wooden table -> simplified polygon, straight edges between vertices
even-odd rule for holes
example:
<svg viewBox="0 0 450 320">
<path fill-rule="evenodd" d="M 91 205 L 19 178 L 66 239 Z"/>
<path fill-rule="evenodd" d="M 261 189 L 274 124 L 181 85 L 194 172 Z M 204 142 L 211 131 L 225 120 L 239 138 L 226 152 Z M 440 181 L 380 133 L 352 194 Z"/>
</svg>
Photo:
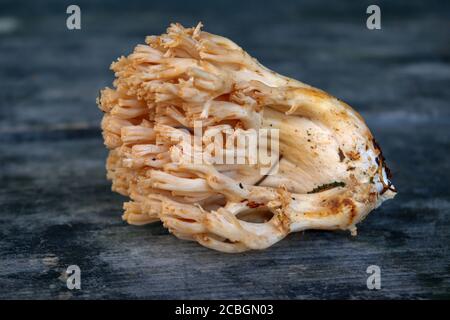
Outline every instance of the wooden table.
<svg viewBox="0 0 450 320">
<path fill-rule="evenodd" d="M 450 26 L 448 1 L 408 1 L 401 4 L 378 0 L 382 13 L 382 30 L 369 31 L 365 24 L 367 3 L 317 1 L 260 3 L 253 1 L 231 5 L 226 0 L 211 3 L 176 1 L 129 1 L 123 2 L 76 1 L 82 12 L 82 30 L 67 31 L 65 7 L 59 1 L 31 2 L 20 6 L 14 0 L 0 4 L 0 182 L 0 298 L 51 299 L 83 298 L 232 298 L 320 299 L 441 298 L 450 298 L 450 157 Z M 123 198 L 111 192 L 104 168 L 106 153 L 98 127 L 101 115 L 94 102 L 99 89 L 111 83 L 113 76 L 108 67 L 115 58 L 128 52 L 148 34 L 160 34 L 172 20 L 191 26 L 202 20 L 206 30 L 230 37 L 270 68 L 323 89 L 344 100 L 361 112 L 382 147 L 394 174 L 393 180 L 400 194 L 372 213 L 359 227 L 359 236 L 351 237 L 348 233 L 311 231 L 293 235 L 265 251 L 230 255 L 206 249 L 197 244 L 176 239 L 158 223 L 142 227 L 126 225 L 120 218 Z M 74 263 L 81 268 L 82 290 L 67 290 L 64 270 Z M 367 290 L 368 265 L 378 265 L 381 269 L 382 290 Z"/>
</svg>

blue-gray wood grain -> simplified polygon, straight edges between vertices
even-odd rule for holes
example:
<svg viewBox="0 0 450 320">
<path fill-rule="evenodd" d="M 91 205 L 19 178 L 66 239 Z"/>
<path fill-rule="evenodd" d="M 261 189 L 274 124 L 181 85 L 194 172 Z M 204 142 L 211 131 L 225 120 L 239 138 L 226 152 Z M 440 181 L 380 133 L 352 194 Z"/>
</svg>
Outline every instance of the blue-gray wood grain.
<svg viewBox="0 0 450 320">
<path fill-rule="evenodd" d="M 367 2 L 337 1 L 216 1 L 129 1 L 76 1 L 82 11 L 82 30 L 69 32 L 65 26 L 66 1 L 1 1 L 0 9 L 0 298 L 51 299 L 84 298 L 321 298 L 450 298 L 450 160 L 450 7 L 448 1 L 378 2 L 382 11 L 382 30 L 370 31 L 365 26 Z M 270 68 L 323 89 L 347 102 L 362 113 L 381 145 L 394 174 L 393 180 L 400 194 L 372 213 L 359 227 L 357 238 L 343 232 L 310 231 L 293 235 L 264 251 L 230 255 L 209 250 L 194 243 L 181 241 L 172 236 L 158 223 L 142 227 L 128 226 L 120 218 L 123 198 L 111 192 L 104 168 L 106 153 L 99 130 L 101 115 L 94 102 L 99 89 L 110 84 L 113 77 L 108 68 L 111 61 L 128 52 L 148 34 L 161 34 L 170 21 L 178 21 L 189 26 L 202 20 L 207 30 L 233 39 Z M 81 267 L 82 290 L 72 292 L 65 287 L 64 272 L 72 263 Z M 382 290 L 368 291 L 366 268 L 373 264 L 381 267 Z"/>
</svg>

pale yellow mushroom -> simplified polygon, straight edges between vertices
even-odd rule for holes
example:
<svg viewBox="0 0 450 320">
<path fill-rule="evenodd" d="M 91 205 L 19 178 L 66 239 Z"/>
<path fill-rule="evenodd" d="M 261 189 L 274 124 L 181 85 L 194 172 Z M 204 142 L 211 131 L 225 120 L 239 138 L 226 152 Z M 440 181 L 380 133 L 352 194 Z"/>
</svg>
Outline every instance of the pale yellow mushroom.
<svg viewBox="0 0 450 320">
<path fill-rule="evenodd" d="M 293 79 L 282 76 L 264 67 L 237 45 L 228 39 L 202 31 L 200 24 L 193 28 L 185 28 L 178 24 L 172 24 L 164 35 L 146 37 L 146 45 L 139 44 L 131 55 L 120 58 L 110 66 L 115 73 L 114 89 L 104 88 L 98 101 L 99 107 L 105 113 L 102 125 L 105 144 L 110 150 L 107 164 L 108 178 L 112 180 L 112 189 L 132 199 L 124 204 L 123 219 L 132 224 L 140 225 L 160 220 L 178 238 L 196 241 L 207 247 L 226 252 L 240 252 L 252 249 L 264 249 L 284 238 L 287 234 L 308 229 L 349 230 L 356 235 L 356 225 L 384 201 L 395 196 L 396 191 L 389 179 L 389 171 L 379 148 L 361 116 L 348 105 L 320 90 Z M 242 163 L 220 163 L 213 155 L 217 152 L 203 148 L 219 132 L 230 129 L 235 135 L 262 129 L 278 129 L 278 156 L 263 174 L 260 164 L 250 163 L 250 155 L 243 149 L 233 149 L 221 144 L 224 158 L 241 156 Z M 274 146 L 275 135 L 265 142 L 258 142 L 258 150 Z M 197 122 L 203 125 L 203 136 L 196 140 L 194 131 Z"/>
</svg>

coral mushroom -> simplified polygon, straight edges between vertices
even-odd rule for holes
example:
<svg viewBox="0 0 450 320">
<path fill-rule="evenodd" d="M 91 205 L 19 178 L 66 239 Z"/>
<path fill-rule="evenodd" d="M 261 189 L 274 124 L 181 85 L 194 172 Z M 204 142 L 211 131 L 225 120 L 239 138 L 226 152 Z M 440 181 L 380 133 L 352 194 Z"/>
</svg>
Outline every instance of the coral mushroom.
<svg viewBox="0 0 450 320">
<path fill-rule="evenodd" d="M 349 230 L 356 235 L 356 224 L 384 201 L 395 196 L 396 191 L 391 182 L 382 153 L 361 116 L 348 105 L 320 90 L 267 69 L 229 39 L 202 31 L 200 24 L 193 28 L 186 28 L 173 23 L 162 36 L 147 36 L 145 45 L 139 44 L 129 56 L 120 58 L 110 66 L 115 73 L 114 89 L 105 88 L 97 102 L 104 113 L 102 125 L 105 144 L 110 150 L 107 162 L 107 177 L 112 180 L 112 190 L 131 198 L 124 205 L 123 219 L 132 224 L 138 225 L 160 221 L 178 238 L 196 241 L 204 246 L 224 252 L 240 252 L 252 249 L 264 249 L 284 238 L 287 234 L 308 229 Z M 227 131 L 233 136 L 262 131 L 269 132 L 267 140 L 257 142 L 258 151 L 265 150 L 277 158 L 269 163 L 251 162 L 253 154 L 233 143 L 219 143 L 220 151 L 205 150 L 212 137 L 223 137 Z M 201 124 L 202 136 L 195 136 L 195 126 Z M 233 160 L 241 157 L 241 161 L 222 161 L 224 155 Z"/>
</svg>

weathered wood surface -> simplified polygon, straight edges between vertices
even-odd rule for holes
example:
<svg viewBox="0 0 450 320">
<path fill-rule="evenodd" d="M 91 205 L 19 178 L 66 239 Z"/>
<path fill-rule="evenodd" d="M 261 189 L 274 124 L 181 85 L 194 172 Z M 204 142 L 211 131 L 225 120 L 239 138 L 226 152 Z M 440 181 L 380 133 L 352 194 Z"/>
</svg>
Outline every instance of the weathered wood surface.
<svg viewBox="0 0 450 320">
<path fill-rule="evenodd" d="M 1 1 L 0 10 L 0 298 L 52 299 L 83 298 L 450 298 L 450 293 L 450 160 L 450 19 L 449 1 L 378 2 L 382 10 L 382 30 L 369 31 L 365 25 L 367 3 L 344 1 L 266 2 L 192 1 L 129 1 L 77 1 L 82 10 L 82 31 L 68 31 L 65 26 L 67 3 L 59 1 Z M 220 253 L 172 237 L 159 223 L 142 227 L 129 226 L 120 220 L 122 198 L 111 192 L 104 168 L 106 153 L 99 131 L 101 114 L 94 103 L 98 90 L 113 81 L 107 66 L 117 57 L 128 52 L 148 34 L 160 34 L 172 20 L 192 25 L 203 20 L 207 30 L 232 38 L 270 68 L 321 88 L 346 101 L 362 113 L 383 148 L 399 191 L 398 196 L 374 212 L 360 225 L 357 238 L 342 232 L 308 232 L 292 235 L 268 250 L 234 255 Z M 82 290 L 69 292 L 62 275 L 70 264 L 79 264 L 82 274 Z M 382 290 L 372 292 L 366 288 L 366 268 L 373 264 L 381 266 Z"/>
</svg>

